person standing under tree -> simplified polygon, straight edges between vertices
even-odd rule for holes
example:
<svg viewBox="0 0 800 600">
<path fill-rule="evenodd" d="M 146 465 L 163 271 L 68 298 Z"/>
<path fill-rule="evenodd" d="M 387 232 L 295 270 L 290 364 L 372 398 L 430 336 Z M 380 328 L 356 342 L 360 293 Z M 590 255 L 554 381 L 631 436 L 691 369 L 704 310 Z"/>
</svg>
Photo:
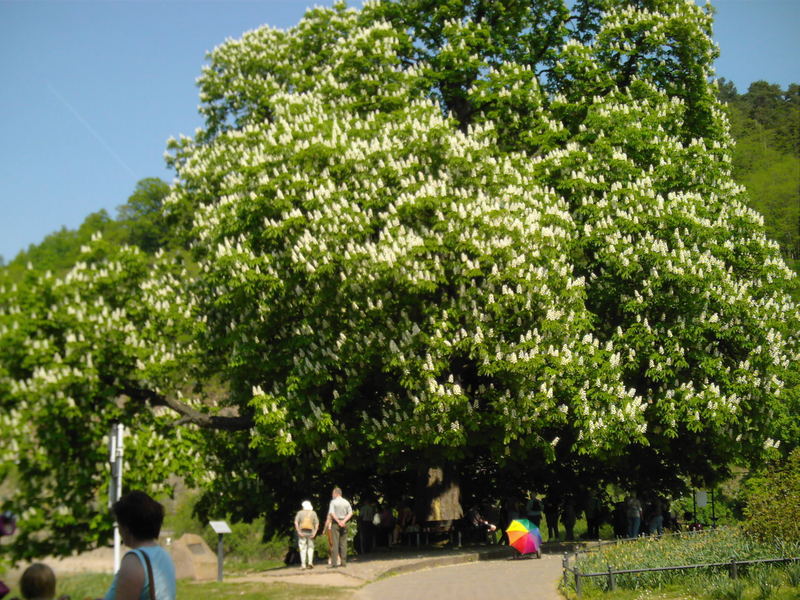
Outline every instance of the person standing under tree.
<svg viewBox="0 0 800 600">
<path fill-rule="evenodd" d="M 347 548 L 347 525 L 353 514 L 351 505 L 347 500 L 342 497 L 342 490 L 338 487 L 334 487 L 332 493 L 332 499 L 330 503 L 328 512 L 332 520 L 331 527 L 333 545 L 331 559 L 331 568 L 346 566 Z"/>
<path fill-rule="evenodd" d="M 535 493 L 536 492 L 532 492 L 526 506 L 526 516 L 538 529 L 540 526 L 543 507 L 542 503 Z"/>
<path fill-rule="evenodd" d="M 565 531 L 565 539 L 569 541 L 574 540 L 574 528 L 578 515 L 575 504 L 575 499 L 572 493 L 567 493 L 562 499 L 562 507 L 561 520 L 564 525 Z"/>
<path fill-rule="evenodd" d="M 642 510 L 641 503 L 635 495 L 631 495 L 626 498 L 626 505 L 628 529 L 627 534 L 628 538 L 633 538 L 638 537 L 640 530 L 642 514 Z"/>
<path fill-rule="evenodd" d="M 660 536 L 663 535 L 664 527 L 664 503 L 660 497 L 655 496 L 652 500 L 648 507 L 647 522 L 648 533 L 651 535 L 656 534 Z"/>
<path fill-rule="evenodd" d="M 559 531 L 558 527 L 559 519 L 559 508 L 560 500 L 553 490 L 550 490 L 546 496 L 545 495 L 544 507 L 545 518 L 548 531 L 548 541 L 559 541 Z"/>
<path fill-rule="evenodd" d="M 323 531 L 326 537 L 328 544 L 328 565 L 332 565 L 333 543 L 332 532 L 331 528 L 332 522 L 332 515 L 328 513 L 323 529 Z"/>
<path fill-rule="evenodd" d="M 313 568 L 314 541 L 319 528 L 319 519 L 310 502 L 311 501 L 303 501 L 301 510 L 297 512 L 294 520 L 294 524 L 298 537 L 298 545 L 301 562 L 301 569 Z"/>
<path fill-rule="evenodd" d="M 600 523 L 603 509 L 601 501 L 597 494 L 593 491 L 589 491 L 588 495 L 586 499 L 585 513 L 587 524 L 587 538 L 596 540 L 600 538 Z"/>
<path fill-rule="evenodd" d="M 366 553 L 372 551 L 375 543 L 375 526 L 373 521 L 377 511 L 374 501 L 371 496 L 367 495 L 360 507 L 358 518 L 358 535 L 360 543 L 360 553 Z"/>
</svg>

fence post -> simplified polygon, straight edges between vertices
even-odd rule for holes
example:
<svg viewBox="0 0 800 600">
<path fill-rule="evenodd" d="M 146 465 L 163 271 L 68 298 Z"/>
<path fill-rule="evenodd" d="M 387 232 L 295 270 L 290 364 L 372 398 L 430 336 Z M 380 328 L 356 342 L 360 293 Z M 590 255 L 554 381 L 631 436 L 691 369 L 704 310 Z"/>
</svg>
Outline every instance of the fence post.
<svg viewBox="0 0 800 600">
<path fill-rule="evenodd" d="M 576 560 L 575 568 L 574 566 L 575 581 L 576 597 L 581 599 L 581 576 L 578 565 Z"/>
<path fill-rule="evenodd" d="M 615 574 L 610 564 L 608 566 L 608 580 L 609 590 L 611 591 L 615 591 L 616 589 Z"/>
<path fill-rule="evenodd" d="M 735 558 L 731 558 L 730 571 L 730 577 L 735 580 L 738 578 L 738 569 L 737 564 Z"/>
<path fill-rule="evenodd" d="M 564 552 L 562 559 L 563 581 L 563 585 L 566 586 L 568 582 L 567 580 L 568 574 L 568 566 L 569 562 L 568 553 Z"/>
</svg>

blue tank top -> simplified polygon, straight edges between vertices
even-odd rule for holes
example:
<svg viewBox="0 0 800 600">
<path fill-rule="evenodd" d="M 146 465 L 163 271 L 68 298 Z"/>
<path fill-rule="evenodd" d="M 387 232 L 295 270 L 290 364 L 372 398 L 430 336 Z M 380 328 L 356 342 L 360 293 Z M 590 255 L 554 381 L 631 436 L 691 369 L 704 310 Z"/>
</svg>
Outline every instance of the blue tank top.
<svg viewBox="0 0 800 600">
<path fill-rule="evenodd" d="M 145 562 L 141 553 L 145 552 L 150 560 L 152 566 L 156 600 L 176 600 L 176 581 L 174 565 L 168 552 L 159 546 L 144 546 L 125 554 L 135 554 L 141 563 L 144 574 L 144 584 L 139 600 L 149 600 L 149 579 Z M 115 575 L 110 588 L 103 600 L 115 600 L 118 574 Z"/>
</svg>

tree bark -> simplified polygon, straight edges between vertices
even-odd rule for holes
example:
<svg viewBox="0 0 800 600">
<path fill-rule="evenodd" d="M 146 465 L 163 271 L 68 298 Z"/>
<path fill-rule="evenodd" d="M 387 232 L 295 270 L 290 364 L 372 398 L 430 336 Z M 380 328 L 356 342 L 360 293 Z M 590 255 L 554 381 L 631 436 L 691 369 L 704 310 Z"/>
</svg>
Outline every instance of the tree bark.
<svg viewBox="0 0 800 600">
<path fill-rule="evenodd" d="M 450 521 L 462 518 L 464 513 L 460 501 L 460 486 L 457 475 L 451 464 L 442 466 L 426 467 L 419 469 L 417 476 L 417 517 L 419 522 L 432 521 Z"/>
</svg>

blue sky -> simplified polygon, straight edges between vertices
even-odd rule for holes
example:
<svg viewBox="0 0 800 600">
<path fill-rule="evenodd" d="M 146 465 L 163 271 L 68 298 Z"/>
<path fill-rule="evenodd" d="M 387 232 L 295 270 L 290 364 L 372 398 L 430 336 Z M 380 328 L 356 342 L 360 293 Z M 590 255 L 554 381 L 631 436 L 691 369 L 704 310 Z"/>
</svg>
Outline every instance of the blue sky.
<svg viewBox="0 0 800 600">
<path fill-rule="evenodd" d="M 309 4 L 330 4 L 330 0 L 86 0 L 82 1 L 0 0 L 0 254 L 8 261 L 25 248 L 64 226 L 75 229 L 89 213 L 105 208 L 113 217 L 142 177 L 159 177 L 171 182 L 174 174 L 164 166 L 163 155 L 167 138 L 191 133 L 202 123 L 197 114 L 198 97 L 195 81 L 205 60 L 205 53 L 227 39 L 264 24 L 285 28 L 296 24 Z M 715 38 L 721 49 L 716 75 L 733 81 L 741 93 L 758 78 L 785 86 L 800 82 L 800 0 L 716 0 Z"/>
</svg>

